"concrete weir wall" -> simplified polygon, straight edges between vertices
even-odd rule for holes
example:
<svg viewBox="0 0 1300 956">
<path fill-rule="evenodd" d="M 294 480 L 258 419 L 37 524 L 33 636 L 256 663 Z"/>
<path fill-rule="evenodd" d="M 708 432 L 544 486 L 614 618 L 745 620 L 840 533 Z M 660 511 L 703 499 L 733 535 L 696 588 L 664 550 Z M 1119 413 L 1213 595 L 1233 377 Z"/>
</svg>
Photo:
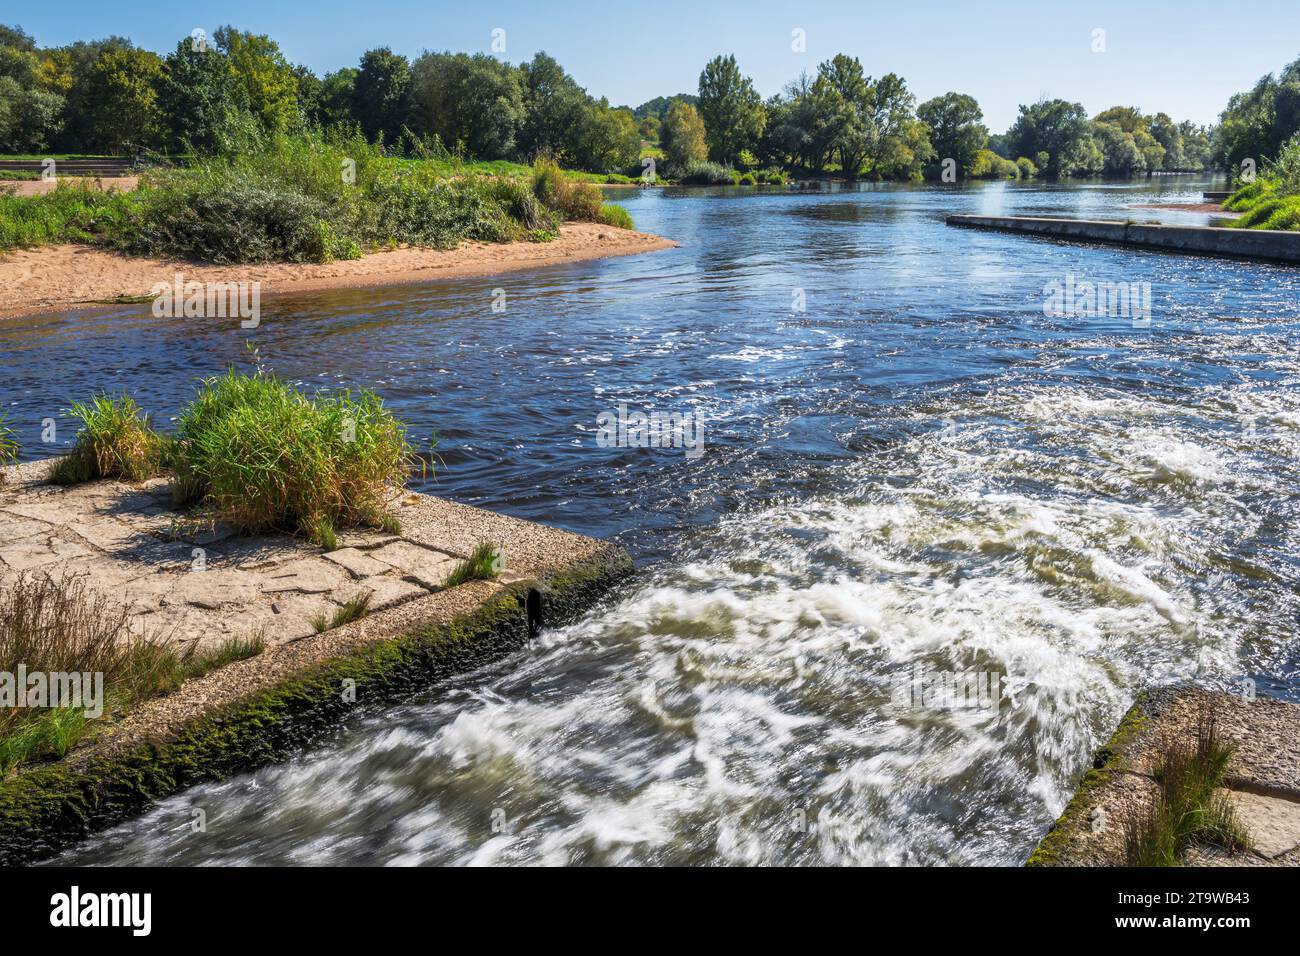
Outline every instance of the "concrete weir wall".
<svg viewBox="0 0 1300 956">
<path fill-rule="evenodd" d="M 1209 227 L 1142 224 L 1111 220 L 1093 220 L 1008 216 L 952 215 L 946 221 L 948 225 L 1028 234 L 1067 240 L 1101 242 L 1182 253 L 1300 264 L 1300 232 Z"/>
<path fill-rule="evenodd" d="M 217 668 L 105 719 L 61 759 L 33 760 L 0 777 L 0 867 L 43 859 L 184 789 L 277 761 L 306 748 L 361 709 L 390 706 L 450 675 L 476 668 L 522 648 L 539 629 L 570 624 L 634 570 L 627 552 L 610 543 L 421 494 L 404 493 L 389 506 L 401 525 L 391 533 L 368 528 L 340 532 L 339 547 L 330 551 L 280 533 L 244 538 L 218 526 L 187 528 L 187 515 L 168 509 L 165 478 L 134 484 L 110 480 L 58 487 L 43 480 L 48 461 L 0 470 L 0 594 L 21 575 L 74 579 L 122 604 L 144 631 L 173 642 L 205 644 L 256 632 L 266 637 L 262 653 Z M 494 578 L 459 582 L 448 573 L 484 540 L 499 546 L 509 562 Z M 316 610 L 324 617 L 361 593 L 369 595 L 369 614 L 322 630 L 304 621 Z M 199 567 L 189 561 L 197 546 L 207 556 Z"/>
</svg>

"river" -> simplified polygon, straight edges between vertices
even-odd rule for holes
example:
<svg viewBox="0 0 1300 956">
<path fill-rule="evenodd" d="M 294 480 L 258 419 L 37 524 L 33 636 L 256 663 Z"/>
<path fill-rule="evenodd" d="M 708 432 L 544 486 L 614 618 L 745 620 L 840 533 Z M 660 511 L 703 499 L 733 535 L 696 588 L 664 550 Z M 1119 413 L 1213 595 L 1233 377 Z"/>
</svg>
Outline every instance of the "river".
<svg viewBox="0 0 1300 956">
<path fill-rule="evenodd" d="M 0 401 L 35 457 L 40 423 L 67 405 L 97 389 L 128 389 L 163 427 L 202 376 L 253 360 L 307 387 L 367 386 L 382 394 L 421 442 L 436 431 L 436 473 L 421 490 L 621 542 L 638 560 L 637 576 L 576 625 L 544 634 L 512 658 L 341 726 L 327 742 L 283 764 L 186 792 L 61 856 L 62 863 L 294 864 L 635 863 L 726 864 L 1019 864 L 1071 796 L 1075 779 L 1142 685 L 1188 677 L 1300 699 L 1300 531 L 1300 272 L 1283 267 L 1053 242 L 946 227 L 947 213 L 1027 213 L 1206 223 L 1206 215 L 1129 206 L 1195 199 L 1210 182 L 1174 176 L 1150 182 L 1082 185 L 869 186 L 813 192 L 750 189 L 613 191 L 642 229 L 678 240 L 678 250 L 444 285 L 333 292 L 264 302 L 262 327 L 153 318 L 144 305 L 0 322 Z M 703 449 L 599 447 L 596 419 L 623 406 L 699 416 Z M 914 671 L 994 675 L 1003 696 L 996 707 L 907 706 L 897 695 Z M 1045 287 L 1107 280 L 1149 289 L 1149 314 L 1139 317 L 1044 310 Z M 206 812 L 206 833 L 192 830 L 194 808 Z"/>
</svg>

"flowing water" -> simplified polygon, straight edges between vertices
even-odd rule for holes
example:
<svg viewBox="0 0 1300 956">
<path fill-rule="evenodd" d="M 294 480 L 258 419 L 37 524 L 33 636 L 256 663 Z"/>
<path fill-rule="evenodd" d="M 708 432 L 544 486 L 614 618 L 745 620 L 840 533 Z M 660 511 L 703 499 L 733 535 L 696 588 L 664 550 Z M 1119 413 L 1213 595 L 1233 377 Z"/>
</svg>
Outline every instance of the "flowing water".
<svg viewBox="0 0 1300 956">
<path fill-rule="evenodd" d="M 746 863 L 1013 864 L 1022 860 L 1068 799 L 1078 774 L 1142 685 L 1188 678 L 1227 687 L 1249 676 L 1265 692 L 1300 699 L 1296 633 L 1300 500 L 1300 272 L 1281 267 L 1060 243 L 946 227 L 949 212 L 1026 212 L 1203 223 L 1205 215 L 1126 206 L 1196 198 L 1207 183 L 1173 178 L 1153 184 L 797 191 L 707 190 L 619 192 L 640 227 L 678 240 L 674 251 L 439 286 L 342 292 L 264 302 L 263 327 L 153 318 L 143 306 L 0 323 L 1 399 L 35 457 L 40 421 L 95 388 L 127 388 L 163 423 L 189 395 L 194 378 L 247 362 L 250 342 L 263 365 L 308 386 L 366 385 L 383 394 L 420 440 L 436 429 L 438 470 L 423 490 L 621 542 L 639 562 L 635 578 L 575 626 L 547 632 L 509 660 L 355 719 L 318 747 L 284 764 L 181 794 L 63 856 L 65 863 Z M 619 407 L 700 415 L 705 449 L 599 447 L 596 418 Z M 1044 314 L 1044 287 L 1074 280 L 1150 283 L 1150 327 L 1129 317 Z M 1001 696 L 996 707 L 923 706 L 897 693 L 916 672 L 995 675 Z M 193 810 L 206 812 L 206 833 L 192 833 Z"/>
</svg>

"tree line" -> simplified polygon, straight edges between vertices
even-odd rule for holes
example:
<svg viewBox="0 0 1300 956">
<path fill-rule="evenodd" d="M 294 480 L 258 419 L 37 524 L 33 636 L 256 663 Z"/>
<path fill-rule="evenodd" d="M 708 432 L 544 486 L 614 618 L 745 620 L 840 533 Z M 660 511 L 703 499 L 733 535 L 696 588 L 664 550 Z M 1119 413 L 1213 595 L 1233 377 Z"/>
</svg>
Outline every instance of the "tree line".
<svg viewBox="0 0 1300 956">
<path fill-rule="evenodd" d="M 487 54 L 426 52 L 412 60 L 383 47 L 365 52 L 358 64 L 320 76 L 288 61 L 273 38 L 228 27 L 184 38 L 164 57 L 117 36 L 45 49 L 18 27 L 0 27 L 0 152 L 132 153 L 153 150 L 169 153 L 214 152 L 248 140 L 249 132 L 348 126 L 398 152 L 426 154 L 431 149 L 482 160 L 552 157 L 566 167 L 597 172 L 637 172 L 645 145 L 659 148 L 667 173 L 680 174 L 703 162 L 736 169 L 765 167 L 881 179 L 1109 176 L 1238 167 L 1243 158 L 1269 159 L 1300 126 L 1300 59 L 1232 99 L 1214 129 L 1119 105 L 1090 118 L 1082 104 L 1056 99 L 1020 106 L 1018 118 L 1005 133 L 990 133 L 976 99 L 955 91 L 919 103 L 903 78 L 892 73 L 873 78 L 856 57 L 837 54 L 765 101 L 732 56 L 717 56 L 704 65 L 694 94 L 658 97 L 632 110 L 591 95 L 545 52 L 515 66 Z"/>
</svg>

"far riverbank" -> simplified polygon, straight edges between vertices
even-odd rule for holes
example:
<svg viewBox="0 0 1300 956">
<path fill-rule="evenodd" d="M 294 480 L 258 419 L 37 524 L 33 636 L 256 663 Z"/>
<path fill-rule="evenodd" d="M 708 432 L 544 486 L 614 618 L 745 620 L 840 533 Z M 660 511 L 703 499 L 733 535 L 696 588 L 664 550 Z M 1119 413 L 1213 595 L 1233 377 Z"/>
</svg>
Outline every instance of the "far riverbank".
<svg viewBox="0 0 1300 956">
<path fill-rule="evenodd" d="M 172 284 L 179 273 L 196 282 L 262 282 L 262 296 L 340 288 L 375 287 L 489 275 L 566 263 L 642 253 L 676 247 L 676 242 L 656 235 L 617 228 L 598 223 L 572 222 L 562 225 L 558 237 L 549 242 L 484 243 L 464 240 L 454 251 L 409 247 L 369 254 L 357 259 L 317 264 L 273 263 L 227 266 L 128 256 L 86 245 L 69 244 L 13 252 L 0 259 L 1 318 L 65 310 L 147 296 L 156 283 Z"/>
</svg>

